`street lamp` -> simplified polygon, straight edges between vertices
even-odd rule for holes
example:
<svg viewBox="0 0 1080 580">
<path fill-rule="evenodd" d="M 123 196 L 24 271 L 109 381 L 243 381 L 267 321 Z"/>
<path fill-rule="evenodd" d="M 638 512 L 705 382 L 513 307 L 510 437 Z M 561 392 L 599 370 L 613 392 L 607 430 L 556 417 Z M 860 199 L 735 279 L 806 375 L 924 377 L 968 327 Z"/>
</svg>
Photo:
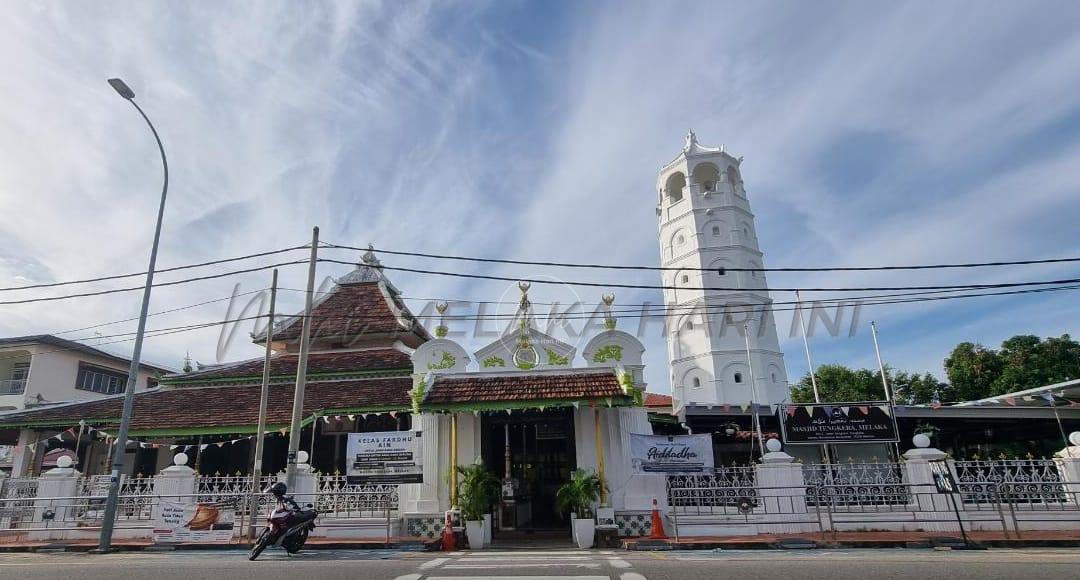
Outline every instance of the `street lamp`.
<svg viewBox="0 0 1080 580">
<path fill-rule="evenodd" d="M 163 183 L 153 242 L 148 267 L 132 357 L 127 380 L 120 428 L 114 443 L 118 448 L 112 455 L 109 488 L 101 530 L 98 550 L 103 553 L 110 550 L 117 509 L 121 473 L 133 409 L 134 395 L 138 379 L 142 347 L 164 212 L 168 185 L 168 166 L 164 148 L 156 130 L 148 117 L 134 100 L 135 94 L 120 78 L 114 78 L 107 81 L 118 94 L 132 104 L 148 125 L 157 143 L 163 166 Z"/>
</svg>

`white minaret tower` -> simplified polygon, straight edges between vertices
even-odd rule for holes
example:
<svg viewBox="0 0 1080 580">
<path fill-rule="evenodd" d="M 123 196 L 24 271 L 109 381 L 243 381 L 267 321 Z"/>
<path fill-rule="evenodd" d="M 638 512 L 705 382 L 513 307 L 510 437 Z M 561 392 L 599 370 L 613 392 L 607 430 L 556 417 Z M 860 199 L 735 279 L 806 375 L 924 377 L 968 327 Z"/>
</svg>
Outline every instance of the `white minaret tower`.
<svg viewBox="0 0 1080 580">
<path fill-rule="evenodd" d="M 764 272 L 724 271 L 728 268 L 763 268 L 763 255 L 758 247 L 753 218 L 739 168 L 743 158 L 734 158 L 721 148 L 708 148 L 700 145 L 691 130 L 679 155 L 661 169 L 658 182 L 659 196 L 657 209 L 662 266 L 677 269 L 662 272 L 665 302 L 669 308 L 667 334 L 672 390 L 676 410 L 687 404 L 713 405 L 776 404 L 789 400 L 789 387 Z M 748 367 L 744 322 L 749 324 L 749 345 L 753 369 Z M 756 380 L 756 398 L 750 382 L 752 375 Z M 727 290 L 702 290 L 698 288 L 731 288 Z"/>
</svg>

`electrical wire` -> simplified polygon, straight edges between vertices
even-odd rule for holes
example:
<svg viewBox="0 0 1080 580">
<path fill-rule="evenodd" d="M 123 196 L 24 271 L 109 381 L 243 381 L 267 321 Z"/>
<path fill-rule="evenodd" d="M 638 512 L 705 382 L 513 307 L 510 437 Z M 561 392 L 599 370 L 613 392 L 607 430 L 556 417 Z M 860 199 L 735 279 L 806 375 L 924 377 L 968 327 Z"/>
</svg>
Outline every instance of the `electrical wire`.
<svg viewBox="0 0 1080 580">
<path fill-rule="evenodd" d="M 310 261 L 306 259 L 301 259 L 288 262 L 284 262 L 245 269 L 167 282 L 153 284 L 153 288 L 172 286 L 248 273 L 292 265 L 306 264 Z M 146 286 L 138 286 L 66 295 L 3 301 L 0 301 L 0 305 L 12 305 L 53 301 L 112 294 L 139 290 L 143 290 Z"/>
<path fill-rule="evenodd" d="M 715 271 L 716 268 L 671 267 L 636 265 L 619 265 L 584 263 L 574 263 L 486 258 L 389 250 L 342 245 L 325 242 L 320 247 L 361 251 L 371 251 L 377 254 L 382 254 L 436 259 L 519 265 L 599 269 L 664 271 Z M 1060 258 L 1026 260 L 912 265 L 862 266 L 748 268 L 726 267 L 723 270 L 741 272 L 811 272 L 911 270 L 967 268 L 1026 265 L 1080 262 L 1080 257 Z"/>
<path fill-rule="evenodd" d="M 383 265 L 379 267 L 385 270 L 463 278 L 515 282 L 526 282 L 532 284 L 563 285 L 593 287 L 668 290 L 701 291 L 729 291 L 734 292 L 748 290 L 740 287 L 703 287 L 609 283 L 574 281 L 559 281 L 529 278 L 499 276 L 387 266 Z M 884 287 L 851 287 L 781 288 L 769 287 L 768 292 L 837 292 L 927 290 L 966 289 L 970 290 L 1079 283 L 1080 278 L 1066 279 L 1012 283 L 991 283 L 956 285 L 906 286 Z M 349 262 L 319 257 L 318 262 L 351 265 L 355 264 Z"/>
<path fill-rule="evenodd" d="M 309 248 L 311 244 L 299 246 L 217 260 L 155 270 L 155 274 L 171 272 L 220 264 L 273 255 Z M 139 276 L 146 276 L 146 271 L 127 274 L 112 275 L 86 279 L 61 282 L 46 283 L 21 286 L 0 288 L 0 292 L 46 288 L 129 278 Z"/>
</svg>

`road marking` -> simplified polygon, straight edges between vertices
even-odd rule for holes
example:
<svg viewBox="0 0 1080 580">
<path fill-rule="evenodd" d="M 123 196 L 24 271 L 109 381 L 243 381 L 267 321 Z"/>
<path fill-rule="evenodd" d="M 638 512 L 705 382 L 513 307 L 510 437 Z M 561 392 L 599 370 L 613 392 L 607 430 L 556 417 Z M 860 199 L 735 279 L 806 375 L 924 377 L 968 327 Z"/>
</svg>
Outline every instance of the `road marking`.
<svg viewBox="0 0 1080 580">
<path fill-rule="evenodd" d="M 620 558 L 608 558 L 610 565 L 616 568 L 622 568 L 620 569 L 630 568 L 631 564 L 625 560 Z"/>
<path fill-rule="evenodd" d="M 520 561 L 541 560 L 550 561 L 554 556 L 519 555 L 517 556 L 491 556 L 478 554 L 463 557 L 462 561 Z M 589 556 L 565 556 L 561 555 L 557 557 L 561 560 L 591 560 L 595 557 Z"/>
<path fill-rule="evenodd" d="M 449 564 L 444 567 L 446 569 L 456 569 L 460 570 L 471 569 L 500 569 L 509 567 L 516 568 L 540 568 L 563 567 L 569 568 L 573 567 L 595 569 L 599 568 L 601 564 L 593 563 L 573 563 L 551 562 L 546 562 L 542 563 L 510 563 L 488 564 Z"/>
<path fill-rule="evenodd" d="M 437 567 L 451 560 L 451 558 L 435 558 L 420 565 L 418 569 L 424 570 Z"/>
<path fill-rule="evenodd" d="M 648 580 L 643 575 L 636 573 L 632 572 L 628 572 L 620 575 L 620 580 Z"/>
<path fill-rule="evenodd" d="M 609 576 L 533 576 L 486 576 L 479 580 L 610 580 Z M 472 577 L 451 576 L 430 577 L 426 580 L 472 580 Z M 638 574 L 637 579 L 627 579 L 630 580 L 646 580 Z"/>
<path fill-rule="evenodd" d="M 419 574 L 408 574 L 406 575 L 398 576 L 393 580 L 419 580 L 422 576 Z"/>
</svg>

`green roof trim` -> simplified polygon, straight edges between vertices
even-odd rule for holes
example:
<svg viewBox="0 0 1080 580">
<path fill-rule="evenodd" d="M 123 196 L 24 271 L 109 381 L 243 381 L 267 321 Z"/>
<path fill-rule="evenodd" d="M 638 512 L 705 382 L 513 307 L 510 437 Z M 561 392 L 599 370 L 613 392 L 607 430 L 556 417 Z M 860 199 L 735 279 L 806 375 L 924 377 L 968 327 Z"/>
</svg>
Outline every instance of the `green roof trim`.
<svg viewBox="0 0 1080 580">
<path fill-rule="evenodd" d="M 588 407 L 594 404 L 601 407 L 633 407 L 634 403 L 624 397 L 586 400 L 582 399 L 540 399 L 517 401 L 501 401 L 437 404 L 424 404 L 419 411 L 423 412 L 458 411 L 499 411 L 563 407 L 573 406 Z"/>
<path fill-rule="evenodd" d="M 362 371 L 355 371 L 324 373 L 307 373 L 308 381 L 319 380 L 357 378 L 368 378 L 382 376 L 389 378 L 403 376 L 410 376 L 413 370 L 410 366 Z M 211 386 L 238 384 L 246 384 L 252 382 L 261 383 L 262 377 L 260 373 L 259 375 L 245 375 L 241 376 L 203 379 L 195 378 L 183 380 L 164 378 L 160 380 L 160 385 L 186 385 L 197 384 Z M 280 380 L 283 385 L 295 380 L 295 374 L 280 374 L 270 376 L 270 383 L 274 385 L 276 380 Z"/>
</svg>

